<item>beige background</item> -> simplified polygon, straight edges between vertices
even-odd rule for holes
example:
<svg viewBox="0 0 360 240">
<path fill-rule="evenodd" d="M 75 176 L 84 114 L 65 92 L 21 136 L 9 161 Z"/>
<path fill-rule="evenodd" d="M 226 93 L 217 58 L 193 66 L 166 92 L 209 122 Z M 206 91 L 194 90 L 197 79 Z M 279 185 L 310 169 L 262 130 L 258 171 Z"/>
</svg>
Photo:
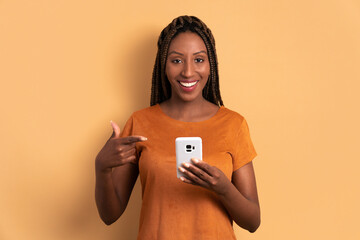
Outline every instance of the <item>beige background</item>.
<svg viewBox="0 0 360 240">
<path fill-rule="evenodd" d="M 217 43 L 222 95 L 226 106 L 247 117 L 252 138 L 259 155 L 254 162 L 262 211 L 262 225 L 253 235 L 235 226 L 237 239 L 286 240 L 321 239 L 336 240 L 359 239 L 360 165 L 359 143 L 360 33 L 360 2 L 355 0 L 249 1 L 160 1 L 40 1 L 2 0 L 0 4 L 0 131 L 1 136 L 0 177 L 0 239 L 8 240 L 29 239 L 136 239 L 141 198 L 139 182 L 123 217 L 110 227 L 104 225 L 97 214 L 94 198 L 94 158 L 111 133 L 110 120 L 114 120 L 122 126 L 132 112 L 149 105 L 151 75 L 156 53 L 156 42 L 161 29 L 175 17 L 185 14 L 196 15 L 205 21 L 214 33 Z"/>
</svg>

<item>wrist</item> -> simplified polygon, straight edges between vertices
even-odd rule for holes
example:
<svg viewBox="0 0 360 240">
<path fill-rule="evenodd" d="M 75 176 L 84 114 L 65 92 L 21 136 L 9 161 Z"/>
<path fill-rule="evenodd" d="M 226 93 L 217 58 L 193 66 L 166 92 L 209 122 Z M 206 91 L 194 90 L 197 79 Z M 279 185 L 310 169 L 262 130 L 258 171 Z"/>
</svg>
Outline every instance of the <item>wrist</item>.
<svg viewBox="0 0 360 240">
<path fill-rule="evenodd" d="M 107 177 L 112 175 L 112 170 L 111 168 L 101 169 L 97 169 L 96 167 L 95 172 L 96 176 L 99 177 Z"/>
<path fill-rule="evenodd" d="M 234 187 L 234 185 L 229 181 L 227 181 L 225 185 L 224 183 L 224 186 L 220 188 L 218 192 L 217 193 L 219 196 L 224 197 L 228 196 L 230 192 L 231 192 Z"/>
<path fill-rule="evenodd" d="M 110 167 L 106 167 L 102 165 L 104 165 L 102 161 L 102 159 L 97 156 L 95 160 L 95 167 L 96 175 L 100 174 L 101 175 L 106 175 L 110 174 L 111 176 L 112 168 Z"/>
</svg>

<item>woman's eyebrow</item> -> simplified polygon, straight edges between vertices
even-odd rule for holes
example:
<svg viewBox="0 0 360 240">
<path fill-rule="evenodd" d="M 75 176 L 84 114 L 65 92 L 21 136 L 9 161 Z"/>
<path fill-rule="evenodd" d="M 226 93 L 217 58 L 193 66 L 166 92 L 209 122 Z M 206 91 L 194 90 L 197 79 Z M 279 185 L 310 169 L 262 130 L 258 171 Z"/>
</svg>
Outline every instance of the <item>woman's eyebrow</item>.
<svg viewBox="0 0 360 240">
<path fill-rule="evenodd" d="M 177 54 L 182 56 L 185 55 L 181 53 L 176 51 L 171 51 L 171 53 L 170 51 L 168 55 L 175 54 Z M 201 50 L 201 51 L 193 53 L 193 55 L 196 55 L 202 53 L 206 54 L 208 53 L 204 50 Z"/>
<path fill-rule="evenodd" d="M 179 53 L 181 52 L 172 51 L 167 55 L 176 54 L 184 56 L 183 55 L 185 54 Z"/>
<path fill-rule="evenodd" d="M 203 53 L 207 55 L 207 52 L 203 50 L 198 52 L 197 52 L 192 55 L 194 55 L 198 54 Z"/>
</svg>

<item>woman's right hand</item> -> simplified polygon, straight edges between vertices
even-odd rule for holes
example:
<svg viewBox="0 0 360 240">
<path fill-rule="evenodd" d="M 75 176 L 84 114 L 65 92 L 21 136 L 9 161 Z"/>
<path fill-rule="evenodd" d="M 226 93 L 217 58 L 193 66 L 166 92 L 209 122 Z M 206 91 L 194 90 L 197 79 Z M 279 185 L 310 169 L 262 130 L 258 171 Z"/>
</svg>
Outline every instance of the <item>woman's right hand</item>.
<svg viewBox="0 0 360 240">
<path fill-rule="evenodd" d="M 113 134 L 98 154 L 95 161 L 96 172 L 107 173 L 111 173 L 112 168 L 120 166 L 129 163 L 137 164 L 136 150 L 135 146 L 136 142 L 140 142 L 148 140 L 147 138 L 142 136 L 136 136 L 120 137 L 120 128 L 116 123 L 111 121 L 111 123 L 113 130 Z"/>
</svg>

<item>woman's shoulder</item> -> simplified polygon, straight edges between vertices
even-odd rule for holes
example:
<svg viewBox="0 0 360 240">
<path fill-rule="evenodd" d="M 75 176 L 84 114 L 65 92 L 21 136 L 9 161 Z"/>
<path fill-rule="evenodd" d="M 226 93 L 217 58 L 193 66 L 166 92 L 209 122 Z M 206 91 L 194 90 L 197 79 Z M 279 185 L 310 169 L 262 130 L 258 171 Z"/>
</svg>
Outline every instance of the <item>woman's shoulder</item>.
<svg viewBox="0 0 360 240">
<path fill-rule="evenodd" d="M 150 118 L 148 117 L 153 118 L 154 116 L 159 114 L 159 105 L 157 104 L 152 106 L 144 108 L 143 108 L 134 112 L 133 113 L 131 116 L 133 118 L 141 118 L 139 119 Z"/>
<path fill-rule="evenodd" d="M 233 121 L 237 121 L 241 122 L 244 121 L 245 117 L 241 114 L 234 110 L 228 108 L 224 106 L 222 106 L 221 109 L 225 118 L 228 119 L 232 120 Z"/>
</svg>

